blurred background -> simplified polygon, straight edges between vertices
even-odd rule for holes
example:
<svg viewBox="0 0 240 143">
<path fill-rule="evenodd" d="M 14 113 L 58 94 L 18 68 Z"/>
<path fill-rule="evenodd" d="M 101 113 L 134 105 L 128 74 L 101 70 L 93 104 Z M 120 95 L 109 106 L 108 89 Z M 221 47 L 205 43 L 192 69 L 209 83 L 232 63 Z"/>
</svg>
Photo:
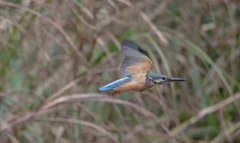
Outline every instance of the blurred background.
<svg viewBox="0 0 240 143">
<path fill-rule="evenodd" d="M 240 0 L 131 0 L 4 0 L 0 0 L 0 143 L 44 143 L 109 143 L 113 142 L 122 143 L 225 143 L 240 143 L 240 107 L 238 99 L 240 98 Z M 124 57 L 119 50 L 122 39 L 132 40 L 148 51 L 155 67 L 148 72 L 152 74 L 160 73 L 166 75 L 188 79 L 188 82 L 165 84 L 140 93 L 122 93 L 118 96 L 113 96 L 111 92 L 101 92 L 99 88 L 122 77 L 119 72 L 119 67 Z"/>
</svg>

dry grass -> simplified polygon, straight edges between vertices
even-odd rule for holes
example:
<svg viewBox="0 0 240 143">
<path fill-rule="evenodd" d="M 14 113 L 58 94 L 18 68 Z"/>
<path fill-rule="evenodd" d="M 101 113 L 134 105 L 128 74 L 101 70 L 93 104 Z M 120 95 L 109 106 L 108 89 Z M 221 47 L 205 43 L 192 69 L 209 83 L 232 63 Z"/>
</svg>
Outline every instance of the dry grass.
<svg viewBox="0 0 240 143">
<path fill-rule="evenodd" d="M 155 143 L 166 143 L 170 142 L 177 143 L 223 143 L 227 142 L 234 143 L 240 142 L 240 107 L 239 103 L 240 93 L 240 24 L 240 2 L 236 0 L 169 1 L 157 0 L 99 0 L 41 0 L 6 0 L 0 2 L 0 124 L 0 142 L 7 143 L 44 142 L 67 143 L 71 142 L 104 143 L 108 142 Z M 188 82 L 165 84 L 141 93 L 123 93 L 115 98 L 108 92 L 100 92 L 98 88 L 121 77 L 118 68 L 123 58 L 119 43 L 122 39 L 131 39 L 148 51 L 154 63 L 154 69 L 150 71 L 151 74 L 160 73 L 176 77 L 188 78 Z"/>
</svg>

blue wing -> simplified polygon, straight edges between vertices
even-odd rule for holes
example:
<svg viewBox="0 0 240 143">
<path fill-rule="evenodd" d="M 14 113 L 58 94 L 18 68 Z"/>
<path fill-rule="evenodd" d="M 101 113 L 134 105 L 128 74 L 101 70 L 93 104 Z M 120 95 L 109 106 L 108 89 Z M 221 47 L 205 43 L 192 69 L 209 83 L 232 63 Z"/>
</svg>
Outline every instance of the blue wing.
<svg viewBox="0 0 240 143">
<path fill-rule="evenodd" d="M 99 88 L 99 90 L 104 91 L 112 89 L 121 85 L 124 83 L 131 81 L 131 77 L 124 77 L 126 78 L 122 78 L 111 83 L 110 83 L 107 85 L 103 87 Z"/>
</svg>

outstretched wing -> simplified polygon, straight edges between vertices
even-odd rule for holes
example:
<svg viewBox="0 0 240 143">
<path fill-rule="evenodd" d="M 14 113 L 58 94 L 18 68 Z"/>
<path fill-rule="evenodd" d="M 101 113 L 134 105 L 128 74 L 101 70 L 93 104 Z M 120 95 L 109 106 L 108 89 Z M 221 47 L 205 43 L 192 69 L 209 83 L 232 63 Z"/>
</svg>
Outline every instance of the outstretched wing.
<svg viewBox="0 0 240 143">
<path fill-rule="evenodd" d="M 120 69 L 120 73 L 124 75 L 129 76 L 141 74 L 142 75 L 146 75 L 149 69 L 152 68 L 153 65 L 149 55 L 145 50 L 140 47 L 140 46 L 133 42 L 128 40 L 123 40 L 121 43 L 121 52 L 124 54 L 125 58 L 121 65 Z"/>
</svg>

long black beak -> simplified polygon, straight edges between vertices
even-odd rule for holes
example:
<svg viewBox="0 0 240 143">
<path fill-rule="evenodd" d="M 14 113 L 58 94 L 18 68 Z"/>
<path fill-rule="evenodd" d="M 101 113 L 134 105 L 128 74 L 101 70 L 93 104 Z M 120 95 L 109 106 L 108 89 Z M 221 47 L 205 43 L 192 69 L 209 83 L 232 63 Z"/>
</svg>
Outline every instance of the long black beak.
<svg viewBox="0 0 240 143">
<path fill-rule="evenodd" d="M 187 81 L 187 79 L 177 78 L 171 78 L 167 81 L 170 82 L 176 82 L 183 81 Z"/>
</svg>

